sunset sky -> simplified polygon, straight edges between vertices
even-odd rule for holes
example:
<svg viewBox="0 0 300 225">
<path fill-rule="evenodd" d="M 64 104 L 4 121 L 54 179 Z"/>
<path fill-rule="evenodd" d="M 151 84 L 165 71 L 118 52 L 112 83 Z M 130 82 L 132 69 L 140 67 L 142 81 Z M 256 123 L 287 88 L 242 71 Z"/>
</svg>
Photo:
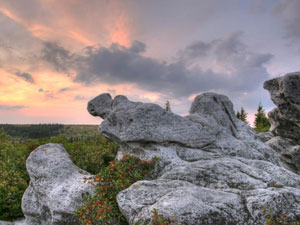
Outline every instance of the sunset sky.
<svg viewBox="0 0 300 225">
<path fill-rule="evenodd" d="M 126 95 L 130 100 L 156 103 L 162 106 L 169 100 L 173 112 L 182 115 L 187 114 L 193 98 L 200 93 L 211 91 L 227 95 L 232 101 L 236 110 L 243 106 L 248 113 L 251 121 L 259 103 L 268 111 L 274 107 L 267 92 L 261 87 L 265 80 L 300 70 L 300 0 L 294 0 L 73 0 L 0 0 L 0 123 L 53 123 L 76 124 L 97 124 L 100 120 L 89 115 L 86 109 L 87 102 L 99 94 L 108 92 L 112 95 Z"/>
</svg>

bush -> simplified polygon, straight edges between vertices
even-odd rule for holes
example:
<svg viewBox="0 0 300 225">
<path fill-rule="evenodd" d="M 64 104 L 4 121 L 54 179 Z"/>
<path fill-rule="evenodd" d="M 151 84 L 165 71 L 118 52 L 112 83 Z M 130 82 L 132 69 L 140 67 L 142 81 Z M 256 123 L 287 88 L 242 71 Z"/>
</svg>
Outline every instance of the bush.
<svg viewBox="0 0 300 225">
<path fill-rule="evenodd" d="M 280 216 L 274 215 L 272 211 L 271 210 L 265 215 L 266 219 L 266 224 L 269 225 L 300 225 L 300 221 L 289 221 L 289 220 L 286 214 L 284 214 Z M 263 209 L 264 213 L 266 213 L 266 209 Z"/>
<path fill-rule="evenodd" d="M 154 168 L 155 159 L 149 162 L 140 160 L 140 159 L 135 157 L 126 155 L 121 161 L 112 161 L 109 166 L 101 170 L 93 179 L 85 180 L 96 186 L 96 191 L 94 196 L 89 196 L 85 199 L 86 203 L 84 206 L 77 210 L 76 214 L 82 223 L 86 225 L 97 224 L 107 225 L 110 224 L 127 224 L 127 222 L 122 214 L 119 210 L 116 199 L 117 194 L 121 191 L 127 188 L 132 184 L 139 180 L 149 177 L 151 169 Z"/>
<path fill-rule="evenodd" d="M 119 147 L 100 135 L 93 139 L 87 141 L 70 143 L 66 139 L 59 137 L 55 137 L 36 140 L 26 140 L 24 144 L 13 144 L 11 136 L 9 136 L 2 130 L 0 133 L 0 220 L 12 220 L 23 216 L 21 208 L 21 201 L 23 194 L 27 187 L 29 182 L 29 177 L 26 168 L 26 159 L 33 150 L 39 146 L 50 142 L 63 144 L 70 155 L 74 163 L 79 167 L 93 174 L 97 173 L 104 167 L 108 165 L 108 161 L 111 161 L 115 156 Z"/>
</svg>

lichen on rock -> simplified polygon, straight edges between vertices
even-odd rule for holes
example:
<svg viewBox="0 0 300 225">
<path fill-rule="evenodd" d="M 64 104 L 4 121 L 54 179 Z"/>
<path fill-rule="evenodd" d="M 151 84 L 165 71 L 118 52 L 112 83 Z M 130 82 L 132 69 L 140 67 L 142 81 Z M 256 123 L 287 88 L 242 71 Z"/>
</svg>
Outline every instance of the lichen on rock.
<svg viewBox="0 0 300 225">
<path fill-rule="evenodd" d="M 296 173 L 300 174 L 300 72 L 296 72 L 287 74 L 281 77 L 275 78 L 264 83 L 264 88 L 269 91 L 272 100 L 277 107 L 268 113 L 271 123 L 271 127 L 270 129 L 274 137 L 267 141 L 266 143 L 273 148 L 278 152 L 283 163 L 285 167 L 291 170 Z"/>
<path fill-rule="evenodd" d="M 92 115 L 100 116 L 104 119 L 99 127 L 99 131 L 120 145 L 119 158 L 126 154 L 131 154 L 147 161 L 155 156 L 160 158 L 160 171 L 154 180 L 137 182 L 118 194 L 117 200 L 120 208 L 130 225 L 140 220 L 149 221 L 151 217 L 151 212 L 155 209 L 166 217 L 174 216 L 177 222 L 183 224 L 217 224 L 265 224 L 265 219 L 262 208 L 267 208 L 276 213 L 288 213 L 290 219 L 295 219 L 300 211 L 300 177 L 283 167 L 278 154 L 274 149 L 263 143 L 250 126 L 236 118 L 232 104 L 226 96 L 213 93 L 205 93 L 196 97 L 192 105 L 188 116 L 183 117 L 167 111 L 155 104 L 135 102 L 130 101 L 124 96 L 118 96 L 113 99 L 107 94 L 100 95 L 89 102 L 88 108 Z"/>
<path fill-rule="evenodd" d="M 83 198 L 87 195 L 94 195 L 94 188 L 92 185 L 84 183 L 84 177 L 92 176 L 87 172 L 82 170 L 75 165 L 71 160 L 69 155 L 63 147 L 62 145 L 50 143 L 39 147 L 31 153 L 26 162 L 27 171 L 28 171 L 30 179 L 30 183 L 23 196 L 22 201 L 22 208 L 25 218 L 24 224 L 29 225 L 73 225 L 80 224 L 79 220 L 75 217 L 74 213 L 83 203 Z"/>
</svg>

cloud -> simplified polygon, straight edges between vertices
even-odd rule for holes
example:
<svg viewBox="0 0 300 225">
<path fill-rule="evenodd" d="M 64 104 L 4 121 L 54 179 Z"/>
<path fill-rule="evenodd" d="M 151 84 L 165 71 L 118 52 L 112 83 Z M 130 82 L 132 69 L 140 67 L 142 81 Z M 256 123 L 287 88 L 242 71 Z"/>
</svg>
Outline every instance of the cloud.
<svg viewBox="0 0 300 225">
<path fill-rule="evenodd" d="M 44 42 L 44 47 L 42 48 L 41 55 L 41 59 L 47 62 L 51 65 L 52 65 L 54 69 L 58 72 L 63 72 L 67 73 L 68 72 L 71 65 L 74 61 L 74 55 L 72 54 L 67 50 L 63 48 L 56 43 L 52 42 Z"/>
<path fill-rule="evenodd" d="M 34 80 L 31 74 L 27 73 L 24 73 L 16 72 L 15 75 L 22 78 L 26 81 L 30 83 L 34 83 Z"/>
<path fill-rule="evenodd" d="M 129 48 L 113 43 L 110 47 L 96 46 L 85 49 L 85 54 L 72 53 L 57 44 L 46 44 L 44 51 L 48 56 L 42 58 L 61 70 L 66 72 L 75 71 L 73 78 L 75 82 L 83 83 L 87 86 L 102 82 L 107 83 L 112 85 L 124 83 L 134 83 L 140 88 L 148 91 L 157 92 L 176 97 L 186 97 L 193 94 L 205 91 L 215 90 L 234 91 L 249 91 L 257 88 L 261 83 L 267 79 L 269 75 L 264 65 L 271 60 L 272 55 L 253 52 L 242 41 L 242 32 L 235 32 L 221 39 L 217 39 L 210 42 L 195 41 L 180 52 L 173 62 L 162 62 L 156 59 L 144 56 L 141 54 L 146 48 L 145 44 L 135 41 Z"/>
<path fill-rule="evenodd" d="M 23 108 L 26 106 L 20 105 L 16 105 L 12 106 L 8 105 L 1 105 L 0 103 L 0 110 L 18 110 Z"/>
<path fill-rule="evenodd" d="M 62 93 L 70 90 L 70 88 L 61 88 L 58 92 L 58 93 Z"/>
<path fill-rule="evenodd" d="M 294 40 L 298 41 L 300 37 L 300 25 L 299 27 L 300 21 L 299 13 L 300 9 L 300 1 L 298 0 L 279 0 L 275 6 L 273 10 L 273 15 L 280 19 L 283 24 L 285 28 L 286 33 L 286 37 L 292 40 Z"/>
<path fill-rule="evenodd" d="M 107 92 L 113 95 L 116 95 L 116 90 L 114 89 L 107 89 Z"/>
<path fill-rule="evenodd" d="M 78 95 L 74 97 L 74 100 L 79 101 L 87 100 L 87 98 L 83 96 L 79 95 Z"/>
<path fill-rule="evenodd" d="M 142 53 L 146 51 L 146 45 L 143 43 L 137 40 L 134 40 L 131 45 L 130 49 L 129 50 L 135 53 Z"/>
</svg>

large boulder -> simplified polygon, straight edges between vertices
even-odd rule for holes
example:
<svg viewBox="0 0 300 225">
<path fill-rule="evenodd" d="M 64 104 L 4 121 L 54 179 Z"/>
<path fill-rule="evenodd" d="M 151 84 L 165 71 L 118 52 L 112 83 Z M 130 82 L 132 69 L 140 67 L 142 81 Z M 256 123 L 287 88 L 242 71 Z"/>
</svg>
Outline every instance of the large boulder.
<svg viewBox="0 0 300 225">
<path fill-rule="evenodd" d="M 69 155 L 61 144 L 46 144 L 35 149 L 30 155 L 27 160 L 26 165 L 30 178 L 30 183 L 23 196 L 22 201 L 22 209 L 25 216 L 25 225 L 72 225 L 81 224 L 74 215 L 75 210 L 82 206 L 84 197 L 88 195 L 94 195 L 94 188 L 92 185 L 84 183 L 84 177 L 90 177 L 91 175 L 87 172 L 80 169 L 72 162 Z"/>
<path fill-rule="evenodd" d="M 274 137 L 267 141 L 266 143 L 273 148 L 278 152 L 283 163 L 285 167 L 295 172 L 300 174 L 300 71 L 295 73 L 289 73 L 284 76 L 276 78 L 269 80 L 264 83 L 264 88 L 269 91 L 272 100 L 277 107 L 268 113 L 271 123 L 271 127 L 270 129 Z"/>
<path fill-rule="evenodd" d="M 191 225 L 196 224 L 216 225 L 231 224 L 239 225 L 252 224 L 265 224 L 264 208 L 272 210 L 274 214 L 287 214 L 289 219 L 295 219 L 300 211 L 300 177 L 283 167 L 277 152 L 262 142 L 248 125 L 235 117 L 232 104 L 226 96 L 213 93 L 205 93 L 196 97 L 192 105 L 188 116 L 182 117 L 167 111 L 155 104 L 135 102 L 130 101 L 124 96 L 118 96 L 113 99 L 107 94 L 100 95 L 89 102 L 88 109 L 92 115 L 100 116 L 103 120 L 99 127 L 100 132 L 120 145 L 120 150 L 117 157 L 121 159 L 124 154 L 135 155 L 147 161 L 157 155 L 160 160 L 158 173 L 154 180 L 137 182 L 118 194 L 117 199 L 119 207 L 129 223 L 133 224 L 138 221 L 149 221 L 151 217 L 151 212 L 155 209 L 166 217 L 174 217 L 178 223 Z"/>
<path fill-rule="evenodd" d="M 272 110 L 269 114 L 271 121 L 271 130 L 274 134 L 274 135 L 292 139 L 300 144 L 300 72 L 295 73 L 289 73 L 282 77 L 275 78 L 264 83 L 264 88 L 269 91 L 272 100 L 277 107 L 276 109 Z"/>
</svg>

